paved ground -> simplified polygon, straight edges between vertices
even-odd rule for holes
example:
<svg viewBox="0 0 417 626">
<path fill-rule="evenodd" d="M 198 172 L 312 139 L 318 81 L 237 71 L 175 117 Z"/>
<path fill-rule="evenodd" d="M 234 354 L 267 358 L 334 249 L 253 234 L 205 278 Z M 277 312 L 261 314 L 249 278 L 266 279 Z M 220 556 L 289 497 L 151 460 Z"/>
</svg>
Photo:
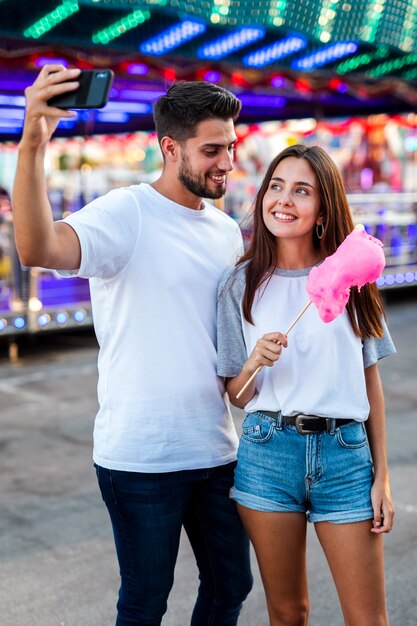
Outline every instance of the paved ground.
<svg viewBox="0 0 417 626">
<path fill-rule="evenodd" d="M 97 349 L 92 336 L 50 336 L 22 347 L 19 363 L 12 365 L 8 362 L 6 346 L 0 346 L 0 626 L 112 626 L 118 577 L 109 521 L 97 489 L 91 463 L 91 433 L 96 404 L 95 394 Z M 387 596 L 392 626 L 417 625 L 417 459 L 416 455 L 417 401 L 417 299 L 393 302 L 388 305 L 388 320 L 399 354 L 380 363 L 386 396 L 391 481 L 397 508 L 396 529 L 386 539 Z M 308 553 L 312 609 L 310 626 L 343 626 L 336 595 L 313 530 L 310 534 Z M 174 585 L 164 626 L 187 626 L 196 588 L 196 570 L 187 541 L 183 538 Z M 240 626 L 267 625 L 263 592 L 254 561 L 255 586 L 242 612 Z M 240 428 L 241 414 L 236 414 L 236 423 Z"/>
</svg>

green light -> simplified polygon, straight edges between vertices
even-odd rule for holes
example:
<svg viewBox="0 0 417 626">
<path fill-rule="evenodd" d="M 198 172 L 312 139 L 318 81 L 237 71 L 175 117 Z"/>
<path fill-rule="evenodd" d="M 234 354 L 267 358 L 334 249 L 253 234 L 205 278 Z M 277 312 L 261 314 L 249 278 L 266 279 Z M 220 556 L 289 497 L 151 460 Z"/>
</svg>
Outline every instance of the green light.
<svg viewBox="0 0 417 626">
<path fill-rule="evenodd" d="M 52 29 L 60 23 L 71 16 L 79 10 L 78 0 L 64 0 L 64 2 L 55 9 L 43 17 L 25 30 L 22 34 L 27 38 L 31 37 L 37 39 Z"/>
<path fill-rule="evenodd" d="M 272 25 L 276 27 L 282 27 L 285 23 L 285 15 L 287 8 L 287 0 L 271 0 L 269 9 L 268 13 L 269 17 L 268 18 L 268 22 Z"/>
<path fill-rule="evenodd" d="M 401 73 L 401 77 L 407 80 L 412 80 L 417 79 L 417 68 L 411 68 L 413 69 L 408 70 L 402 74 Z"/>
<path fill-rule="evenodd" d="M 386 0 L 374 0 L 370 5 L 367 11 L 366 20 L 361 32 L 361 39 L 368 42 L 373 43 L 375 40 L 379 25 L 384 11 L 384 7 Z"/>
<path fill-rule="evenodd" d="M 385 62 L 372 69 L 368 73 L 368 75 L 373 78 L 377 78 L 384 75 L 400 70 L 408 65 L 415 65 L 417 62 L 417 54 L 410 54 L 400 58 Z"/>
<path fill-rule="evenodd" d="M 112 40 L 122 35 L 129 30 L 130 30 L 141 24 L 151 17 L 151 13 L 148 11 L 135 10 L 135 11 L 126 16 L 102 30 L 97 32 L 92 35 L 92 40 L 94 43 L 107 44 Z"/>
<path fill-rule="evenodd" d="M 386 46 L 382 46 L 375 52 L 363 53 L 350 58 L 340 63 L 336 68 L 336 72 L 339 74 L 345 74 L 354 71 L 360 67 L 363 67 L 373 62 L 381 59 L 386 58 L 390 55 L 390 51 Z"/>
</svg>

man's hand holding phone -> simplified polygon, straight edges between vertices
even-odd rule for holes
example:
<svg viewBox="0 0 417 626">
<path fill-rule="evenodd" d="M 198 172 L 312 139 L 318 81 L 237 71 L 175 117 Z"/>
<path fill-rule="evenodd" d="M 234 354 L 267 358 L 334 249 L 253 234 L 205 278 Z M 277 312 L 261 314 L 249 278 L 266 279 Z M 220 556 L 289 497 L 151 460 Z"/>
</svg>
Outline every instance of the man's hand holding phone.
<svg viewBox="0 0 417 626">
<path fill-rule="evenodd" d="M 22 143 L 34 149 L 42 148 L 48 143 L 61 118 L 72 119 L 77 115 L 74 111 L 63 110 L 57 107 L 49 105 L 48 101 L 54 97 L 73 92 L 79 88 L 79 78 L 81 70 L 77 68 L 73 69 L 67 69 L 61 65 L 50 64 L 43 67 L 34 83 L 25 90 L 26 102 L 26 111 L 22 139 Z"/>
<path fill-rule="evenodd" d="M 80 109 L 103 108 L 107 102 L 114 74 L 110 69 L 94 70 L 66 69 L 63 65 L 44 65 L 33 85 L 27 88 L 25 92 L 27 103 L 24 130 L 22 139 L 31 143 L 36 147 L 43 146 L 49 141 L 61 118 L 71 119 L 75 117 L 76 113 L 67 109 Z"/>
</svg>

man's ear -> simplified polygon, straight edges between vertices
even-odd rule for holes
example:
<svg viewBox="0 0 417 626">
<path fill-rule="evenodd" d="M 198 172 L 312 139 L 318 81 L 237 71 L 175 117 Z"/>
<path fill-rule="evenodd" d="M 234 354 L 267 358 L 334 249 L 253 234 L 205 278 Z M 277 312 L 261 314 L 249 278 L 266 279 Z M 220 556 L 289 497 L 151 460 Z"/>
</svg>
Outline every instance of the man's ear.
<svg viewBox="0 0 417 626">
<path fill-rule="evenodd" d="M 172 138 L 168 136 L 164 136 L 161 141 L 161 149 L 166 159 L 172 162 L 176 162 L 179 158 L 180 147 L 178 142 Z"/>
</svg>

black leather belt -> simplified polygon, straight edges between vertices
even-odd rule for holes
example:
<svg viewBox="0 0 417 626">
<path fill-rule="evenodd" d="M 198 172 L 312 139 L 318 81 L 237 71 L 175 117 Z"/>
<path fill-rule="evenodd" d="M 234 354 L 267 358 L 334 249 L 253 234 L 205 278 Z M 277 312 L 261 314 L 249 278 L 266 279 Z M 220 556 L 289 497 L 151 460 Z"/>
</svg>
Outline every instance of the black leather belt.
<svg viewBox="0 0 417 626">
<path fill-rule="evenodd" d="M 299 414 L 292 416 L 286 416 L 282 415 L 278 412 L 262 410 L 258 412 L 277 420 L 281 417 L 281 423 L 295 426 L 297 431 L 301 434 L 312 434 L 331 431 L 335 427 L 339 427 L 355 421 L 352 419 L 340 419 L 330 418 L 313 415 Z"/>
</svg>

